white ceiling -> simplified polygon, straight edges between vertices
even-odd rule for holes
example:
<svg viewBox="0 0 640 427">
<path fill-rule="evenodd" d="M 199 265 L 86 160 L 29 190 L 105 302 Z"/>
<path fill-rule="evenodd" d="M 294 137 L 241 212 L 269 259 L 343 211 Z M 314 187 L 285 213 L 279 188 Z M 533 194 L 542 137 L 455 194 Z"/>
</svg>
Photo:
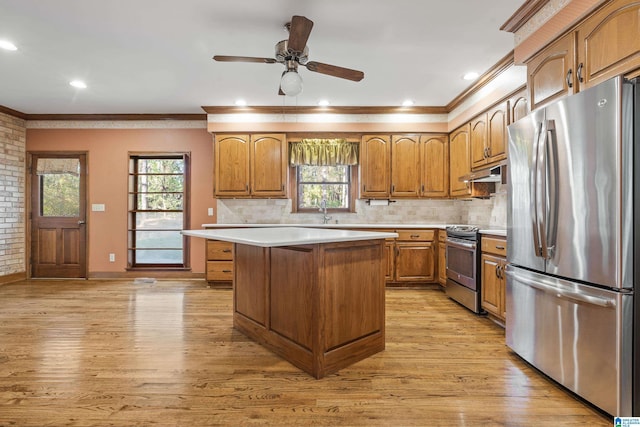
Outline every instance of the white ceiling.
<svg viewBox="0 0 640 427">
<path fill-rule="evenodd" d="M 460 77 L 467 71 L 485 72 L 513 49 L 513 35 L 498 29 L 522 4 L 523 0 L 151 0 L 0 0 L 0 39 L 10 40 L 19 47 L 17 51 L 0 51 L 0 105 L 28 114 L 203 113 L 201 106 L 232 106 L 237 98 L 243 98 L 251 105 L 316 105 L 321 98 L 326 98 L 335 106 L 396 106 L 409 97 L 419 106 L 444 106 L 470 85 Z M 315 23 L 308 42 L 311 60 L 365 71 L 365 79 L 358 83 L 311 72 L 303 68 L 304 92 L 296 98 L 277 96 L 280 73 L 284 70 L 282 64 L 222 63 L 211 60 L 213 54 L 265 57 L 273 57 L 275 43 L 289 36 L 282 26 L 295 14 L 306 16 Z M 72 79 L 85 80 L 89 88 L 82 90 L 68 86 Z"/>
</svg>

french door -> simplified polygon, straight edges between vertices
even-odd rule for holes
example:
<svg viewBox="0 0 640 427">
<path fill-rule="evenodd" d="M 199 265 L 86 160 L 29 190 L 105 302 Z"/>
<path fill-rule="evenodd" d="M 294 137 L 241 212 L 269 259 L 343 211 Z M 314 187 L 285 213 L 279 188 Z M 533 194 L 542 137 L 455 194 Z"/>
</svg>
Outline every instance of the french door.
<svg viewBox="0 0 640 427">
<path fill-rule="evenodd" d="M 87 277 L 86 253 L 86 153 L 63 153 L 53 152 L 51 153 L 30 153 L 31 209 L 30 213 L 31 233 L 31 278 L 83 278 Z"/>
</svg>

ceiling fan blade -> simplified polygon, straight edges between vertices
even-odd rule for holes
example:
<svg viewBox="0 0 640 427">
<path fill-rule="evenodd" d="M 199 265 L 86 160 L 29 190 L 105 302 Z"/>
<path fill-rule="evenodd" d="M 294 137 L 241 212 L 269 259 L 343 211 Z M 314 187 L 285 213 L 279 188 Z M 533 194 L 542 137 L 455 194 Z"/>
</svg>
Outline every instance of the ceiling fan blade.
<svg viewBox="0 0 640 427">
<path fill-rule="evenodd" d="M 361 71 L 346 68 L 312 61 L 304 64 L 309 71 L 311 71 L 333 76 L 354 81 L 361 81 L 364 77 L 364 73 Z"/>
<path fill-rule="evenodd" d="M 307 42 L 314 23 L 306 17 L 294 15 L 292 18 L 289 31 L 289 37 L 287 45 L 289 51 L 296 52 L 303 52 Z"/>
<path fill-rule="evenodd" d="M 235 56 L 215 55 L 213 58 L 214 60 L 222 62 L 243 62 L 266 63 L 274 63 L 278 62 L 275 59 L 271 58 L 248 57 L 242 56 Z"/>
</svg>

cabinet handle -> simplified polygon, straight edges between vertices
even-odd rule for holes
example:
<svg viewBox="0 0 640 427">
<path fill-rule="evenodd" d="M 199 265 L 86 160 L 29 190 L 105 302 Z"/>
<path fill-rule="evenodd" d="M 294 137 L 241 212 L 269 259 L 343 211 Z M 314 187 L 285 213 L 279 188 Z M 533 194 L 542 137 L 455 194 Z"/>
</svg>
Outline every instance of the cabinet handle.
<svg viewBox="0 0 640 427">
<path fill-rule="evenodd" d="M 223 273 L 230 273 L 233 271 L 229 270 L 222 270 Z"/>
<path fill-rule="evenodd" d="M 284 184 L 282 184 L 281 189 L 281 191 L 284 191 Z"/>
<path fill-rule="evenodd" d="M 231 249 L 223 249 L 222 252 L 225 253 L 230 253 L 231 251 Z"/>
<path fill-rule="evenodd" d="M 500 278 L 500 265 L 498 264 L 496 264 L 495 269 L 495 274 L 498 279 Z"/>
<path fill-rule="evenodd" d="M 366 184 L 364 184 L 363 187 L 363 192 L 366 192 Z"/>
<path fill-rule="evenodd" d="M 420 237 L 420 235 L 418 234 L 413 234 L 409 236 L 411 237 L 409 238 L 415 239 Z"/>
<path fill-rule="evenodd" d="M 500 245 L 495 245 L 495 248 L 499 250 L 504 250 L 505 248 L 504 246 Z"/>
<path fill-rule="evenodd" d="M 572 80 L 572 76 L 573 72 L 572 69 L 569 69 L 567 73 L 566 80 L 566 81 L 568 88 L 572 88 L 573 86 Z"/>
<path fill-rule="evenodd" d="M 247 193 L 249 190 L 249 186 L 247 183 L 246 188 Z"/>
<path fill-rule="evenodd" d="M 425 193 L 424 192 L 425 187 L 423 183 L 421 187 L 421 192 Z"/>
<path fill-rule="evenodd" d="M 392 185 L 392 192 L 395 192 L 395 185 Z"/>
<path fill-rule="evenodd" d="M 582 74 L 582 72 L 584 64 L 581 62 L 578 67 L 577 70 L 577 77 L 579 82 L 582 83 L 584 80 Z"/>
</svg>

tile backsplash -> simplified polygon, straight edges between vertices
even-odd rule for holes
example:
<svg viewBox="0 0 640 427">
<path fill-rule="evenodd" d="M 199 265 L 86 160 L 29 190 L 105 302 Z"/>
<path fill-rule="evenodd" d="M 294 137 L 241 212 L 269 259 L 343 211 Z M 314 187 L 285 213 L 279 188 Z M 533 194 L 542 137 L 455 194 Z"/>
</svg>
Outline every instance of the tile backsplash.
<svg viewBox="0 0 640 427">
<path fill-rule="evenodd" d="M 371 206 L 364 200 L 356 200 L 356 213 L 331 214 L 331 223 L 356 224 L 383 224 L 406 223 L 450 224 L 458 223 L 500 227 L 506 227 L 506 194 L 502 186 L 498 184 L 496 193 L 490 199 L 446 200 L 429 199 L 425 200 L 397 200 L 386 206 Z M 322 213 L 291 213 L 291 199 L 217 199 L 217 222 L 223 224 L 242 223 L 252 224 L 269 223 L 278 223 L 307 224 L 322 223 Z"/>
</svg>

